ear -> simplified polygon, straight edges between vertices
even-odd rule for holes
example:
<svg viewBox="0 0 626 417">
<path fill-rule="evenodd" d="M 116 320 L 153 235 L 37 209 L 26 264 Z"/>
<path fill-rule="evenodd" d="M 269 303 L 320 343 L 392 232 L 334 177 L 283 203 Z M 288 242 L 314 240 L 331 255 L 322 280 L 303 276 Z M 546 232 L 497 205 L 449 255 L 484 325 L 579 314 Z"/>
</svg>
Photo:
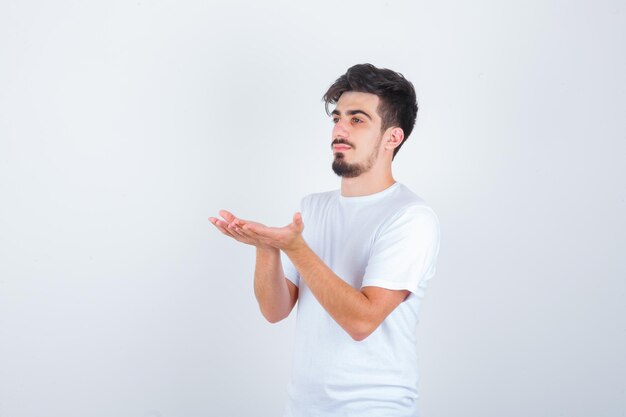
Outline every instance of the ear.
<svg viewBox="0 0 626 417">
<path fill-rule="evenodd" d="M 404 139 L 404 135 L 403 130 L 399 127 L 392 127 L 387 130 L 385 135 L 384 142 L 384 148 L 392 151 L 399 146 L 400 146 Z"/>
</svg>

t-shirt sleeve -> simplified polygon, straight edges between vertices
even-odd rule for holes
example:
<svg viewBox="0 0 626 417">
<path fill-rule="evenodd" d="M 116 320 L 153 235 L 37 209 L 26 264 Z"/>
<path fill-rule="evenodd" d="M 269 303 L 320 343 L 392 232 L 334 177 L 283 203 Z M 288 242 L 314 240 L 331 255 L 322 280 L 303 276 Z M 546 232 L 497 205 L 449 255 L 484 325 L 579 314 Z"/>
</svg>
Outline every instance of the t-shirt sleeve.
<svg viewBox="0 0 626 417">
<path fill-rule="evenodd" d="M 411 206 L 382 226 L 375 239 L 367 266 L 364 275 L 361 287 L 375 286 L 393 290 L 408 290 L 417 295 L 422 296 L 426 281 L 435 275 L 437 257 L 439 250 L 440 234 L 439 221 L 437 216 L 432 209 L 426 206 Z"/>
</svg>

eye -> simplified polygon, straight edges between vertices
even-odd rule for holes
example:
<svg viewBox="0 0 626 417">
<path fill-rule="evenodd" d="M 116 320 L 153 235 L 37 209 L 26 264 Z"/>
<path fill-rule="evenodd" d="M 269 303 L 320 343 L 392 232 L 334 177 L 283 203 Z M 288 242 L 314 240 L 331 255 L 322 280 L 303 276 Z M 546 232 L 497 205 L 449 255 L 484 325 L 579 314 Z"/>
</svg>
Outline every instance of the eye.
<svg viewBox="0 0 626 417">
<path fill-rule="evenodd" d="M 361 123 L 363 122 L 360 118 L 356 117 L 353 117 L 352 120 L 354 123 Z"/>
<path fill-rule="evenodd" d="M 332 122 L 336 124 L 337 123 L 339 119 L 337 117 L 333 117 L 335 118 L 332 118 Z"/>
</svg>

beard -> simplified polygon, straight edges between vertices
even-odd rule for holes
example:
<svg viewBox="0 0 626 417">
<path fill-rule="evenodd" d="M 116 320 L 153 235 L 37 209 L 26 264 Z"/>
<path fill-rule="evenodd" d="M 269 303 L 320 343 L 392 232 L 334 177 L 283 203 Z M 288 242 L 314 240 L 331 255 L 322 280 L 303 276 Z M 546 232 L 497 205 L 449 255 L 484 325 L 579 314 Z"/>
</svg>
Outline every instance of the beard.
<svg viewBox="0 0 626 417">
<path fill-rule="evenodd" d="M 354 178 L 359 176 L 364 173 L 368 172 L 373 166 L 377 158 L 380 144 L 382 140 L 382 135 L 365 162 L 357 163 L 350 163 L 346 162 L 344 153 L 340 152 L 335 153 L 335 157 L 332 164 L 332 168 L 336 175 L 346 178 Z"/>
<path fill-rule="evenodd" d="M 340 153 L 336 153 L 334 161 L 333 159 L 332 168 L 336 175 L 347 178 L 352 178 L 357 177 L 371 168 L 362 163 L 349 163 L 344 160 L 344 154 Z"/>
</svg>

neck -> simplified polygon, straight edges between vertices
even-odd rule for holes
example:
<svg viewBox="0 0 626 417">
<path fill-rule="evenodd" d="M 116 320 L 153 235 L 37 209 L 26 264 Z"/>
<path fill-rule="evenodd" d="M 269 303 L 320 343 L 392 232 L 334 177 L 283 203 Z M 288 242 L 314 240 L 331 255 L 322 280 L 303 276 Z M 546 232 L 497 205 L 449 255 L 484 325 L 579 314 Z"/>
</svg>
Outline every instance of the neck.
<svg viewBox="0 0 626 417">
<path fill-rule="evenodd" d="M 357 177 L 351 178 L 342 177 L 341 184 L 341 195 L 345 197 L 352 197 L 368 195 L 377 193 L 386 189 L 395 183 L 395 181 L 392 175 L 391 168 L 381 171 L 376 170 L 375 167 L 367 172 L 362 174 Z"/>
</svg>

